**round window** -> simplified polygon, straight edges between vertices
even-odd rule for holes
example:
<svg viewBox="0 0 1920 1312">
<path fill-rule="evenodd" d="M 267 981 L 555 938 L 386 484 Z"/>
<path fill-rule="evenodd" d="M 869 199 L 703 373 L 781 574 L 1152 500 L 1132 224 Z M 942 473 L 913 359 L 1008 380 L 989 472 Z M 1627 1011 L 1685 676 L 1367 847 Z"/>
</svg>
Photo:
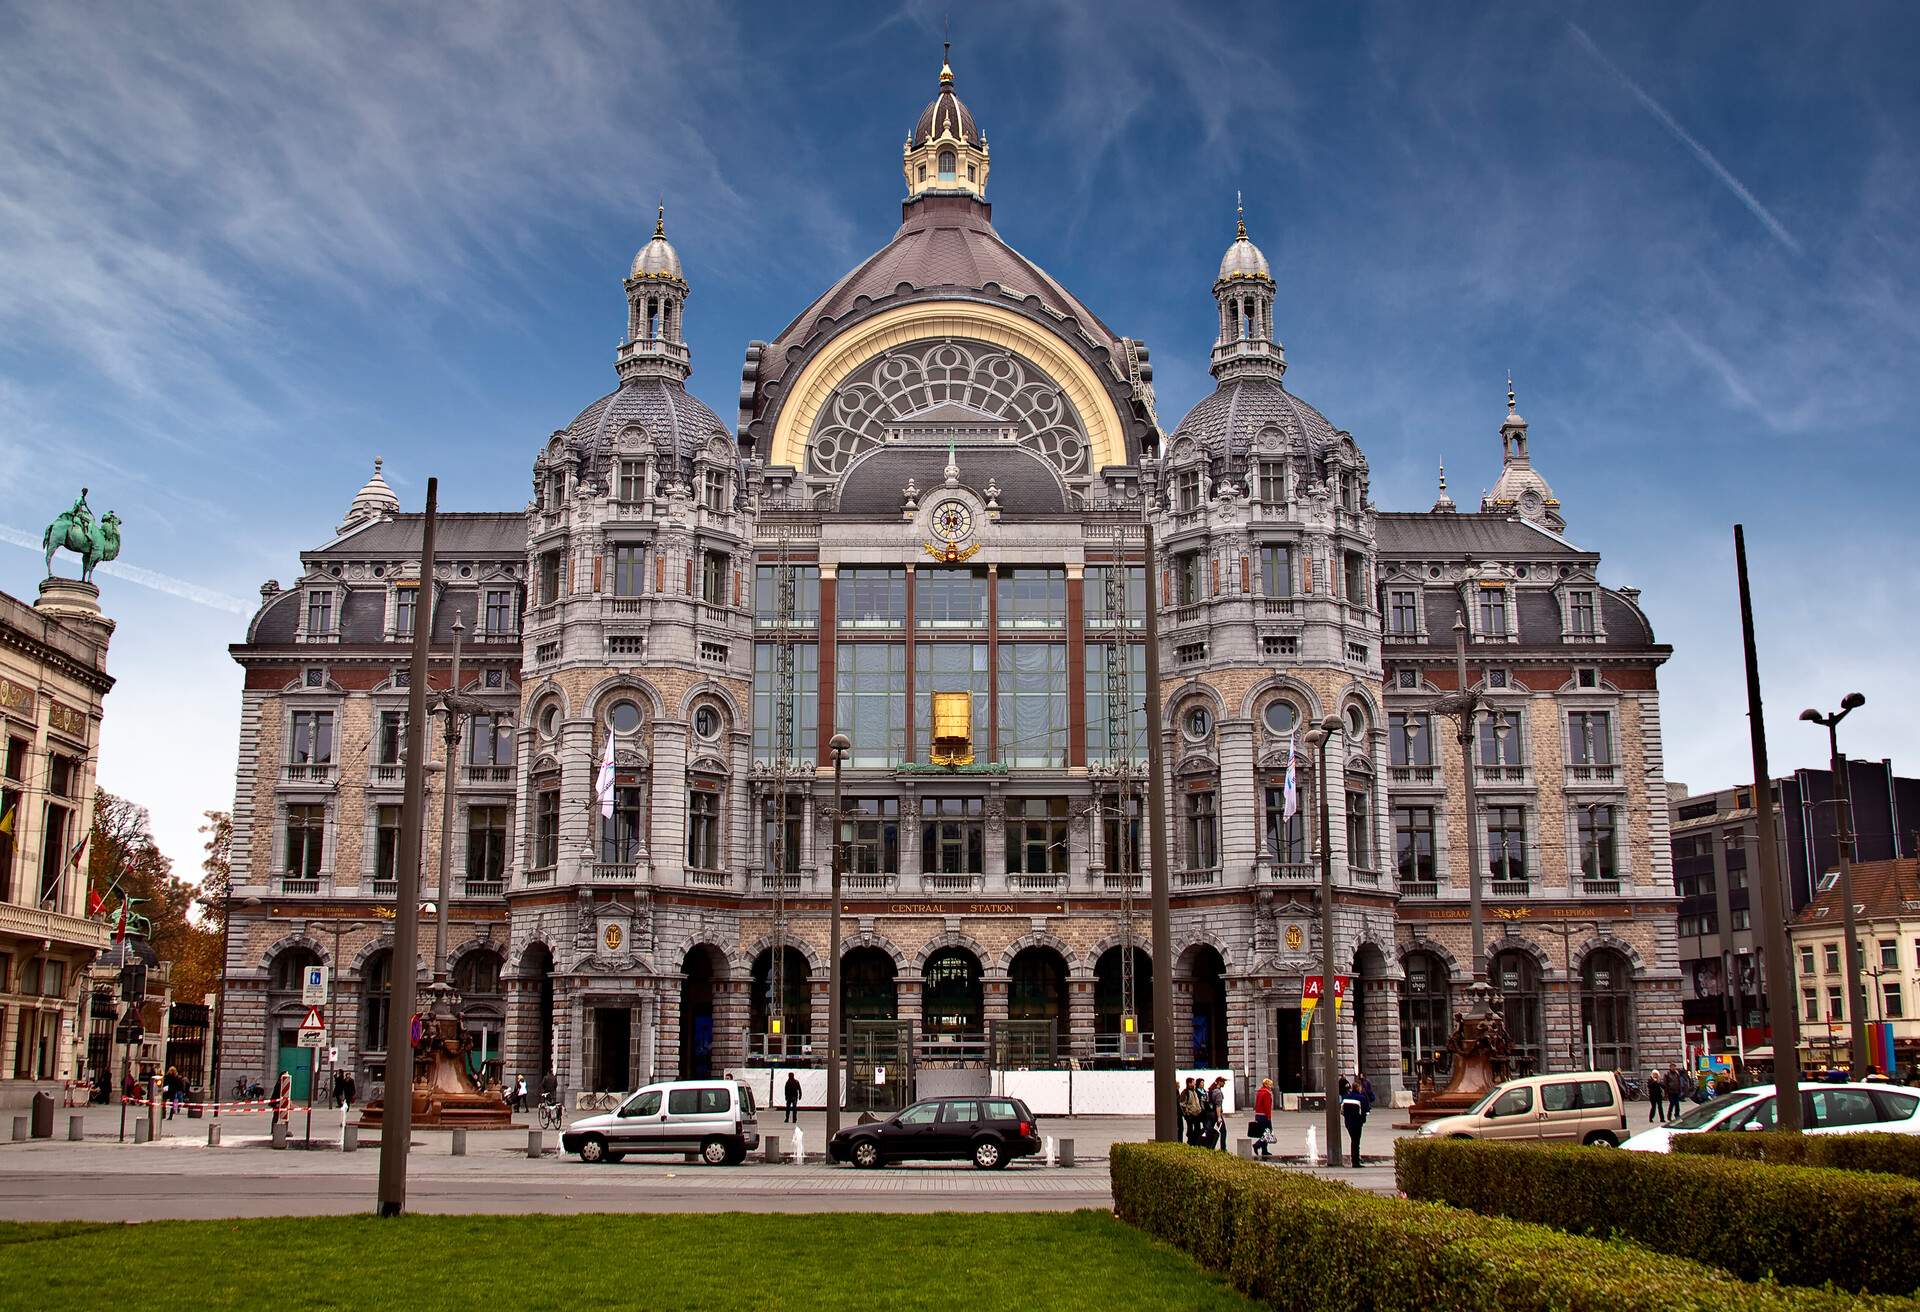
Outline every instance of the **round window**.
<svg viewBox="0 0 1920 1312">
<path fill-rule="evenodd" d="M 614 732 L 621 734 L 631 734 L 639 729 L 641 722 L 641 715 L 638 707 L 632 701 L 622 700 L 613 704 L 608 711 L 607 722 Z"/>
<path fill-rule="evenodd" d="M 1365 720 L 1359 707 L 1350 707 L 1346 715 L 1349 736 L 1358 739 L 1364 735 L 1365 727 Z"/>
<path fill-rule="evenodd" d="M 1197 706 L 1187 712 L 1185 719 L 1185 730 L 1189 737 L 1199 739 L 1206 737 L 1211 729 L 1211 714 L 1205 707 Z"/>
<path fill-rule="evenodd" d="M 540 713 L 538 724 L 543 736 L 551 738 L 557 733 L 560 718 L 557 704 L 549 703 Z"/>
<path fill-rule="evenodd" d="M 1275 700 L 1267 705 L 1263 712 L 1263 719 L 1267 728 L 1276 735 L 1290 734 L 1295 730 L 1298 720 L 1297 712 L 1292 703 L 1284 700 Z"/>
<path fill-rule="evenodd" d="M 696 709 L 694 717 L 694 726 L 696 734 L 703 739 L 713 739 L 720 733 L 720 716 L 712 706 L 702 705 Z"/>
</svg>

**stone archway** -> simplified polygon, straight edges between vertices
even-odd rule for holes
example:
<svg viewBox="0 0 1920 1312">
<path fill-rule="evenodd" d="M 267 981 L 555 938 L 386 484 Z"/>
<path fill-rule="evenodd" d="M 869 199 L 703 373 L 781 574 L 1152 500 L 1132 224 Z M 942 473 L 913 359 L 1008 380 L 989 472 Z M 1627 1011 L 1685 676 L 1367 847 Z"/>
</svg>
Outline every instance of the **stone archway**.
<svg viewBox="0 0 1920 1312">
<path fill-rule="evenodd" d="M 1219 950 L 1210 943 L 1199 943 L 1188 949 L 1176 965 L 1176 989 L 1185 991 L 1185 1008 L 1176 1007 L 1176 1025 L 1183 1010 L 1188 1024 L 1179 1027 L 1181 1043 L 1175 1061 L 1198 1068 L 1225 1069 L 1230 1067 L 1230 1044 L 1225 962 Z"/>
<path fill-rule="evenodd" d="M 1349 990 L 1357 1048 L 1357 1071 L 1373 1083 L 1377 1097 L 1396 1087 L 1399 1069 L 1397 996 L 1385 954 L 1377 944 L 1362 942 L 1355 954 Z"/>
</svg>

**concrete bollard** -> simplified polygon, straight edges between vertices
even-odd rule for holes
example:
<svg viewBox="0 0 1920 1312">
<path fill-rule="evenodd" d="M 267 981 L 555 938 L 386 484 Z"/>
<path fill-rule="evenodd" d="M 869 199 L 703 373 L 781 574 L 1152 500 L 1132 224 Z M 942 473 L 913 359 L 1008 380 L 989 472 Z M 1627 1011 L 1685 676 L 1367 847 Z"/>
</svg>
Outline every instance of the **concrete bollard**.
<svg viewBox="0 0 1920 1312">
<path fill-rule="evenodd" d="M 134 1126 L 134 1143 L 139 1144 L 149 1142 L 152 1136 L 151 1124 L 143 1118 L 135 1121 Z"/>
<path fill-rule="evenodd" d="M 1060 1167 L 1072 1167 L 1076 1164 L 1075 1159 L 1075 1140 L 1070 1137 L 1063 1137 L 1058 1140 L 1058 1161 Z"/>
<path fill-rule="evenodd" d="M 773 1132 L 763 1136 L 762 1143 L 763 1156 L 765 1161 L 770 1164 L 778 1164 L 781 1154 L 781 1137 Z"/>
<path fill-rule="evenodd" d="M 451 1156 L 465 1156 L 467 1152 L 467 1139 L 468 1131 L 463 1128 L 454 1128 L 451 1133 Z"/>
<path fill-rule="evenodd" d="M 1254 1157 L 1252 1140 L 1242 1137 L 1236 1137 L 1234 1141 L 1234 1152 L 1239 1158 L 1251 1161 Z"/>
<path fill-rule="evenodd" d="M 13 1116 L 12 1123 L 12 1139 L 17 1142 L 27 1140 L 30 1136 L 30 1116 Z"/>
<path fill-rule="evenodd" d="M 277 1150 L 282 1150 L 287 1147 L 288 1137 L 288 1128 L 287 1124 L 276 1119 L 271 1125 L 271 1147 Z"/>
<path fill-rule="evenodd" d="M 544 1151 L 544 1134 L 542 1130 L 536 1128 L 528 1130 L 527 1153 L 528 1158 L 538 1158 L 542 1156 Z"/>
<path fill-rule="evenodd" d="M 84 1140 L 84 1115 L 74 1114 L 68 1117 L 68 1132 L 67 1137 L 70 1142 L 80 1142 Z"/>
<path fill-rule="evenodd" d="M 211 1148 L 219 1148 L 222 1143 L 222 1126 L 216 1122 L 208 1125 L 207 1130 L 207 1146 Z"/>
<path fill-rule="evenodd" d="M 350 1124 L 344 1127 L 342 1141 L 342 1152 L 356 1152 L 359 1145 L 359 1126 Z"/>
</svg>

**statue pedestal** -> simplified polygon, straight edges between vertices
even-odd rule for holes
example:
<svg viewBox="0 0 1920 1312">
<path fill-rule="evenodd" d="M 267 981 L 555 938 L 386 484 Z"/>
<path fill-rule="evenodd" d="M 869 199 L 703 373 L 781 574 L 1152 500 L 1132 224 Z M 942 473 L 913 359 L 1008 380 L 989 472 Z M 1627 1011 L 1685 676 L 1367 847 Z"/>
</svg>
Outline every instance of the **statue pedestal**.
<svg viewBox="0 0 1920 1312">
<path fill-rule="evenodd" d="M 115 627 L 115 622 L 100 611 L 98 587 L 89 581 L 50 576 L 40 582 L 35 610 L 72 626 L 90 630 L 99 646 L 105 648 Z"/>
<path fill-rule="evenodd" d="M 1503 1018 L 1491 998 L 1477 991 L 1466 1014 L 1455 1013 L 1455 1028 L 1446 1046 L 1453 1055 L 1452 1069 L 1445 1089 L 1424 1089 L 1412 1107 L 1402 1128 L 1415 1127 L 1436 1119 L 1466 1111 L 1506 1078 L 1511 1043 Z"/>
<path fill-rule="evenodd" d="M 463 1059 L 460 1021 L 454 1015 L 422 1017 L 425 1032 L 423 1042 L 413 1059 L 414 1075 L 411 1087 L 411 1125 L 417 1129 L 514 1129 L 511 1110 L 497 1090 L 480 1090 L 473 1082 Z M 359 1126 L 377 1127 L 383 1124 L 384 1097 L 365 1104 Z"/>
</svg>

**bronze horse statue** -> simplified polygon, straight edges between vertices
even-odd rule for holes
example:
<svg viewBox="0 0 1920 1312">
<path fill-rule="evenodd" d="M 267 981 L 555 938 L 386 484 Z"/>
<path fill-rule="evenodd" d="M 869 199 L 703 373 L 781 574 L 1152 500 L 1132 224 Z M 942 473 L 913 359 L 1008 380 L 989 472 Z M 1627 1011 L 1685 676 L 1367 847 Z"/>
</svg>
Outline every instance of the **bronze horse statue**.
<svg viewBox="0 0 1920 1312">
<path fill-rule="evenodd" d="M 86 501 L 87 490 L 83 489 L 81 496 L 71 509 L 60 514 L 46 531 L 43 541 L 47 569 L 50 577 L 54 552 L 63 548 L 80 556 L 82 563 L 81 581 L 90 581 L 96 565 L 117 558 L 120 548 L 120 520 L 116 513 L 110 512 L 96 522 Z"/>
</svg>

